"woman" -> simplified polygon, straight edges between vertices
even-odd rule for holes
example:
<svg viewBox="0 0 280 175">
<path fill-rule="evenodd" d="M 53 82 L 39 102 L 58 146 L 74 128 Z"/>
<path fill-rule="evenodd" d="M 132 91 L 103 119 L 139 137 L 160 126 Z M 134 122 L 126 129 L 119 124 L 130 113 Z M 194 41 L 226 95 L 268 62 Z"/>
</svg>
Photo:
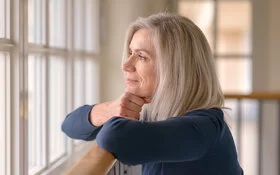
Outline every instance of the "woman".
<svg viewBox="0 0 280 175">
<path fill-rule="evenodd" d="M 170 175 L 239 175 L 244 174 L 239 164 L 233 139 L 230 131 L 224 120 L 222 111 L 224 99 L 215 71 L 214 61 L 207 40 L 199 28 L 187 18 L 173 14 L 165 13 L 159 13 L 146 18 L 140 18 L 129 27 L 124 50 L 124 62 L 122 68 L 126 76 L 126 88 L 124 93 L 119 99 L 91 106 L 82 106 L 68 115 L 61 128 L 69 137 L 86 140 L 96 140 L 100 147 L 110 152 L 121 162 L 132 165 L 142 164 L 142 174 L 147 175 L 155 175 L 159 174 Z"/>
</svg>

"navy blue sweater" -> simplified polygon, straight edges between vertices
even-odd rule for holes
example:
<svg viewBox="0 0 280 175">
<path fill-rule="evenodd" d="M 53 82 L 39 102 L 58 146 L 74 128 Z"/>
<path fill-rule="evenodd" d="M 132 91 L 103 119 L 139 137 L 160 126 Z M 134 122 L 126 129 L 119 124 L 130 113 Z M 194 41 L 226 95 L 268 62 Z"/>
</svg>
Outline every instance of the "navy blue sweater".
<svg viewBox="0 0 280 175">
<path fill-rule="evenodd" d="M 75 110 L 67 116 L 62 125 L 62 130 L 71 138 L 86 140 L 93 140 L 96 138 L 97 144 L 102 148 L 110 152 L 121 162 L 128 165 L 133 165 L 142 164 L 142 174 L 145 175 L 242 175 L 243 172 L 239 164 L 233 139 L 230 131 L 223 118 L 223 112 L 218 109 L 211 109 L 197 110 L 189 113 L 184 116 L 170 118 L 164 121 L 150 122 L 129 120 L 119 117 L 113 117 L 101 127 L 95 127 L 89 122 L 88 117 L 92 106 L 85 105 Z"/>
</svg>

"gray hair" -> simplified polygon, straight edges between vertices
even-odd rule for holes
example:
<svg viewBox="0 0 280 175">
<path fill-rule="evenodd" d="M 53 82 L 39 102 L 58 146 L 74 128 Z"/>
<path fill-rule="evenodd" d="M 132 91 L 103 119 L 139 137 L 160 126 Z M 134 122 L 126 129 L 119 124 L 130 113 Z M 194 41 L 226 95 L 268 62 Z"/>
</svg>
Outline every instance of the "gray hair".
<svg viewBox="0 0 280 175">
<path fill-rule="evenodd" d="M 157 87 L 154 92 L 151 103 L 145 105 L 144 112 L 141 116 L 141 120 L 154 121 L 158 121 L 167 119 L 176 116 L 182 116 L 187 113 L 194 110 L 200 109 L 219 108 L 223 108 L 224 98 L 216 73 L 214 59 L 212 55 L 211 50 L 206 38 L 203 33 L 192 21 L 185 17 L 169 13 L 158 13 L 145 18 L 139 18 L 133 23 L 131 25 L 128 30 L 124 48 L 123 61 L 127 59 L 129 51 L 129 45 L 135 32 L 141 29 L 147 29 L 151 30 L 156 53 L 156 59 L 155 69 L 157 77 Z"/>
</svg>

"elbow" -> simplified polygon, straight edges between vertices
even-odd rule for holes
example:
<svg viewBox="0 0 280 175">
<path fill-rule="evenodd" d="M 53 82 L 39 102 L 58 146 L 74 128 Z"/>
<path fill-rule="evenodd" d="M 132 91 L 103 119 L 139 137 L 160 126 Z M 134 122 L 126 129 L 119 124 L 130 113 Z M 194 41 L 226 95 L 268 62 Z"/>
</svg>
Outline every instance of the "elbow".
<svg viewBox="0 0 280 175">
<path fill-rule="evenodd" d="M 73 131 L 73 130 L 67 121 L 67 118 L 66 118 L 61 125 L 61 129 L 64 134 L 71 138 L 76 139 L 76 135 Z"/>
<path fill-rule="evenodd" d="M 96 141 L 99 146 L 100 147 L 105 150 L 106 150 L 114 155 L 113 156 L 121 162 L 127 165 L 136 165 L 140 163 L 136 161 L 136 160 L 133 154 L 132 155 L 130 149 L 127 149 L 127 145 L 129 148 L 130 146 L 128 142 L 129 138 L 129 134 L 125 132 L 123 132 L 123 128 L 124 128 L 127 121 L 128 120 L 126 120 L 122 118 L 113 118 L 106 123 L 105 123 L 103 127 L 98 134 L 96 138 Z"/>
<path fill-rule="evenodd" d="M 109 122 L 113 120 L 109 120 L 108 122 L 103 125 L 103 127 L 97 135 L 96 140 L 99 146 L 104 149 L 112 153 L 113 155 L 116 151 L 117 152 L 119 146 L 118 144 L 120 140 L 120 137 L 118 133 L 118 127 L 112 125 L 112 124 L 113 123 Z"/>
<path fill-rule="evenodd" d="M 68 117 L 70 116 L 67 116 L 61 125 L 61 129 L 64 134 L 65 132 L 65 135 L 73 139 L 76 139 L 88 141 L 90 140 L 88 135 L 82 134 L 81 134 L 78 132 L 79 128 L 78 129 L 76 125 L 75 127 L 75 123 L 73 123 Z"/>
</svg>

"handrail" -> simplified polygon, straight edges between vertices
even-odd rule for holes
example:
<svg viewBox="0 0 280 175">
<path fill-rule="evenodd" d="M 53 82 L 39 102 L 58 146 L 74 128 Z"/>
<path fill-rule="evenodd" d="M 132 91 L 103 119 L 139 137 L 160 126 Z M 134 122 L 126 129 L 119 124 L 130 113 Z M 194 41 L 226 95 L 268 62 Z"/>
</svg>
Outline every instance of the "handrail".
<svg viewBox="0 0 280 175">
<path fill-rule="evenodd" d="M 112 168 L 116 161 L 115 157 L 109 152 L 101 148 L 95 143 L 94 145 L 89 152 L 85 153 L 87 154 L 81 158 L 65 175 L 106 175 L 110 170 Z"/>
<path fill-rule="evenodd" d="M 253 92 L 251 93 L 244 94 L 242 93 L 225 93 L 224 96 L 225 98 L 230 99 L 244 99 L 244 98 L 248 99 L 252 99 L 269 100 L 279 100 L 280 98 L 280 92 Z"/>
</svg>

